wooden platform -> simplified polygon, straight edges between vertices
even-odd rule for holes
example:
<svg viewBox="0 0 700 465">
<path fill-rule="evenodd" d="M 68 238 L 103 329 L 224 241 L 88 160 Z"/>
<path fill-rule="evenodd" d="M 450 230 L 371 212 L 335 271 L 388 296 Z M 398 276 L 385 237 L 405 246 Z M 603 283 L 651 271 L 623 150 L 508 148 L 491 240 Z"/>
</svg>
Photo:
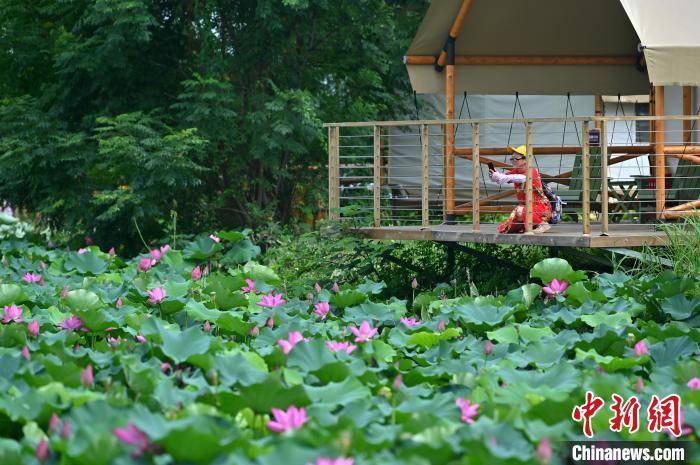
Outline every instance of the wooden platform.
<svg viewBox="0 0 700 465">
<path fill-rule="evenodd" d="M 553 226 L 548 232 L 541 234 L 498 234 L 497 224 L 482 224 L 480 231 L 474 232 L 471 225 L 436 225 L 428 227 L 416 226 L 391 226 L 375 228 L 371 227 L 359 228 L 355 230 L 373 239 L 398 240 L 426 240 L 452 242 L 506 244 L 533 245 L 564 247 L 581 247 L 594 248 L 656 246 L 666 245 L 668 239 L 665 233 L 656 230 L 655 225 L 610 224 L 608 236 L 601 235 L 600 225 L 591 224 L 591 235 L 583 236 L 581 223 L 562 223 Z"/>
</svg>

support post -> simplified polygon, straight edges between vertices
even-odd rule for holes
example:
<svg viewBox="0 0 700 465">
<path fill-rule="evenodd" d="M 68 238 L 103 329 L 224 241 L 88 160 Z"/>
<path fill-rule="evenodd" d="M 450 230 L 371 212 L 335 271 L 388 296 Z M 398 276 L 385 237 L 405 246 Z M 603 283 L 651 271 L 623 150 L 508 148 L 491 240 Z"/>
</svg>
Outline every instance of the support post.
<svg viewBox="0 0 700 465">
<path fill-rule="evenodd" d="M 660 219 L 663 213 L 665 206 L 665 188 L 666 168 L 664 147 L 665 139 L 665 122 L 662 120 L 656 120 L 655 148 L 655 161 L 656 201 L 656 218 Z M 655 86 L 655 116 L 664 116 L 664 86 Z"/>
<path fill-rule="evenodd" d="M 446 224 L 453 224 L 454 220 L 455 200 L 455 171 L 454 160 L 455 140 L 454 125 L 450 123 L 445 125 L 446 135 L 445 157 L 444 161 L 445 169 L 445 180 L 446 220 Z M 446 107 L 445 118 L 449 120 L 454 119 L 455 115 L 455 67 L 454 63 L 455 51 L 455 44 L 454 40 L 448 40 L 447 47 L 447 54 L 445 72 L 445 89 Z"/>
<path fill-rule="evenodd" d="M 374 125 L 374 146 L 373 169 L 373 223 L 376 228 L 380 227 L 381 221 L 381 127 Z"/>
<path fill-rule="evenodd" d="M 533 165 L 533 152 L 532 145 L 533 141 L 532 130 L 532 123 L 527 121 L 526 126 L 526 177 L 525 192 L 526 196 L 525 215 L 525 234 L 533 234 L 533 181 L 532 177 Z"/>
<path fill-rule="evenodd" d="M 604 120 L 600 122 L 600 136 L 601 170 L 601 231 L 601 235 L 606 236 L 608 235 L 608 227 L 609 223 L 608 212 L 608 200 L 609 196 L 608 187 L 608 146 L 607 125 L 607 121 Z"/>
<path fill-rule="evenodd" d="M 328 164 L 329 174 L 328 172 L 329 186 L 329 220 L 339 220 L 339 215 L 338 210 L 340 207 L 340 197 L 339 193 L 340 185 L 340 177 L 339 173 L 340 169 L 339 156 L 339 127 L 331 125 L 328 129 L 328 151 L 329 157 Z"/>
<path fill-rule="evenodd" d="M 467 14 L 472 4 L 472 0 L 464 0 L 450 30 L 447 41 L 454 43 L 461 29 Z M 448 59 L 449 51 L 446 47 L 441 52 L 435 61 L 435 67 L 438 71 L 442 71 L 443 66 L 447 63 L 449 64 Z"/>
<path fill-rule="evenodd" d="M 604 104 L 603 100 L 602 95 L 595 95 L 595 103 L 594 101 L 595 115 L 596 117 L 600 117 L 604 116 Z M 595 124 L 596 128 L 600 129 L 601 125 L 600 124 L 600 120 L 598 120 Z"/>
<path fill-rule="evenodd" d="M 472 157 L 472 227 L 473 231 L 480 231 L 480 175 L 481 171 L 480 156 L 480 127 L 479 123 L 474 123 L 472 126 L 472 144 L 473 148 Z"/>
<path fill-rule="evenodd" d="M 422 174 L 421 189 L 422 193 L 421 197 L 422 211 L 422 226 L 426 227 L 430 225 L 429 214 L 429 191 L 430 187 L 429 170 L 429 137 L 430 135 L 429 126 L 422 124 L 421 129 L 422 155 Z"/>
<path fill-rule="evenodd" d="M 589 134 L 589 121 L 584 121 L 582 131 L 582 185 L 582 215 L 583 235 L 590 235 L 590 157 Z"/>
<path fill-rule="evenodd" d="M 692 86 L 683 86 L 683 110 L 682 114 L 685 116 L 689 116 L 692 115 Z M 682 125 L 683 123 L 683 143 L 688 145 L 692 143 L 692 121 L 688 119 L 684 119 Z"/>
</svg>

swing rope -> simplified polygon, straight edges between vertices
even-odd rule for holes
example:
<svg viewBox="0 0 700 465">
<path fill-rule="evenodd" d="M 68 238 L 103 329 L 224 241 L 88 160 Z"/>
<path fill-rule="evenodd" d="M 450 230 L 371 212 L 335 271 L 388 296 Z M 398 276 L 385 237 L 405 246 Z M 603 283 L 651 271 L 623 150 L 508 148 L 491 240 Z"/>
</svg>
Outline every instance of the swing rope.
<svg viewBox="0 0 700 465">
<path fill-rule="evenodd" d="M 569 109 L 572 118 L 575 118 L 574 109 L 571 100 L 569 91 L 567 92 L 566 99 L 565 118 L 562 136 L 562 149 L 564 148 L 565 142 L 567 123 L 566 119 L 569 114 Z M 574 121 L 575 134 L 576 134 L 578 145 L 581 146 L 581 140 L 579 135 L 576 121 Z M 558 173 L 561 173 L 563 161 L 563 154 L 560 154 L 559 169 Z"/>
<path fill-rule="evenodd" d="M 526 119 L 525 118 L 523 110 L 522 105 L 519 99 L 519 92 L 515 92 L 515 99 L 513 111 L 512 115 L 512 119 L 515 119 L 516 109 L 519 109 L 521 114 L 522 119 Z M 507 145 L 510 146 L 511 137 L 513 128 L 513 121 L 511 121 L 508 137 Z M 537 159 L 533 156 L 536 168 L 539 173 L 539 165 Z"/>
</svg>

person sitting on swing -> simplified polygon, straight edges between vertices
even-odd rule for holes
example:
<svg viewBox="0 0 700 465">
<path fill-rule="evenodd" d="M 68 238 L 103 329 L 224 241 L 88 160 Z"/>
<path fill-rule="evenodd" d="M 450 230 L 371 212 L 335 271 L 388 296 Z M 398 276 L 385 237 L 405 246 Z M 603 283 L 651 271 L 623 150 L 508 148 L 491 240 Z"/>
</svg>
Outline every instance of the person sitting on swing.
<svg viewBox="0 0 700 465">
<path fill-rule="evenodd" d="M 508 146 L 512 153 L 510 160 L 515 167 L 505 173 L 489 169 L 489 176 L 491 180 L 499 184 L 510 183 L 514 184 L 518 203 L 506 221 L 499 226 L 499 233 L 521 233 L 525 232 L 526 195 L 525 191 L 526 177 L 526 159 L 527 153 L 525 144 L 515 148 Z M 552 227 L 548 223 L 552 218 L 552 208 L 550 202 L 544 192 L 542 182 L 538 170 L 533 167 L 532 172 L 533 201 L 532 208 L 533 233 L 544 233 Z"/>
</svg>

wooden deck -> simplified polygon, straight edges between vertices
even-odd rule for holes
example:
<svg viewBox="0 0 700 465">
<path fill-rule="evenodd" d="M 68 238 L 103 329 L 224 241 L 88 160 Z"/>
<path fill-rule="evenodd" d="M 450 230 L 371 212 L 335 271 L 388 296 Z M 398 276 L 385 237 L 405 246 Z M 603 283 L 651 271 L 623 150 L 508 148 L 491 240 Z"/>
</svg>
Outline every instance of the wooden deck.
<svg viewBox="0 0 700 465">
<path fill-rule="evenodd" d="M 570 223 L 555 224 L 548 232 L 541 234 L 499 234 L 496 224 L 482 224 L 480 231 L 474 232 L 471 225 L 436 225 L 427 227 L 417 226 L 395 226 L 358 228 L 356 231 L 373 239 L 398 240 L 426 240 L 450 242 L 533 245 L 563 247 L 583 247 L 596 248 L 619 247 L 660 246 L 667 244 L 667 236 L 661 231 L 657 231 L 654 225 L 610 224 L 608 236 L 601 235 L 599 225 L 591 224 L 591 235 L 582 235 L 582 224 Z"/>
</svg>

